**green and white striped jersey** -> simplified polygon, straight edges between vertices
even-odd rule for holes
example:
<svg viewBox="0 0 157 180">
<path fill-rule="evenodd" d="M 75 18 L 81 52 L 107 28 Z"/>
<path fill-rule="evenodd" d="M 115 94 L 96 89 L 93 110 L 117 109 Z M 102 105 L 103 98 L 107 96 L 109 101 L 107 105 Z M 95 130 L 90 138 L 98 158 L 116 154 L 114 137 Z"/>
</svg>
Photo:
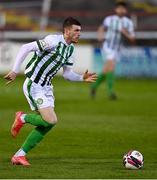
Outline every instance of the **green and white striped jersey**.
<svg viewBox="0 0 157 180">
<path fill-rule="evenodd" d="M 40 50 L 36 51 L 34 55 L 27 65 L 25 71 L 26 76 L 32 80 L 32 81 L 41 85 L 42 86 L 47 85 L 51 85 L 51 80 L 54 76 L 59 70 L 59 69 L 65 65 L 72 66 L 73 64 L 74 45 L 72 44 L 68 45 L 65 41 L 63 35 L 47 35 L 45 39 L 36 41 L 37 44 L 39 49 Z"/>
<path fill-rule="evenodd" d="M 104 19 L 103 24 L 104 28 L 108 31 L 106 31 L 104 46 L 113 50 L 119 50 L 123 40 L 122 35 L 120 31 L 123 28 L 127 29 L 130 34 L 134 36 L 134 26 L 132 20 L 127 17 L 120 17 L 116 15 L 111 15 L 113 16 L 109 16 Z"/>
</svg>

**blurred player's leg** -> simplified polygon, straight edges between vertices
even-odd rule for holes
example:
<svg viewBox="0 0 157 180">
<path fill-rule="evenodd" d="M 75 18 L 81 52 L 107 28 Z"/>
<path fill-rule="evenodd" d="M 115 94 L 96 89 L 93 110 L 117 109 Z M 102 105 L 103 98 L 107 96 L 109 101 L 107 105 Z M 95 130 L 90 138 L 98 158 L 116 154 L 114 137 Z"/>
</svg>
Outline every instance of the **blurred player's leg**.
<svg viewBox="0 0 157 180">
<path fill-rule="evenodd" d="M 106 74 L 102 73 L 100 74 L 99 74 L 97 79 L 96 82 L 94 82 L 91 86 L 91 94 L 92 98 L 94 98 L 96 94 L 96 91 L 99 86 L 105 79 L 105 75 Z"/>
<path fill-rule="evenodd" d="M 104 68 L 104 72 L 106 75 L 106 82 L 108 95 L 111 100 L 113 100 L 117 99 L 117 97 L 114 92 L 114 88 L 113 90 L 114 86 L 115 78 L 114 74 L 115 66 L 115 61 L 110 59 L 110 61 L 109 59 L 106 63 L 106 66 Z"/>
<path fill-rule="evenodd" d="M 115 80 L 114 74 L 115 66 L 115 61 L 111 59 L 109 60 L 107 60 L 104 66 L 103 71 L 101 74 L 100 73 L 95 83 L 92 84 L 91 89 L 91 96 L 94 98 L 96 94 L 96 91 L 100 84 L 105 80 L 106 80 L 107 90 L 108 95 L 109 99 L 114 100 L 118 97 L 115 94 L 113 89 Z"/>
</svg>

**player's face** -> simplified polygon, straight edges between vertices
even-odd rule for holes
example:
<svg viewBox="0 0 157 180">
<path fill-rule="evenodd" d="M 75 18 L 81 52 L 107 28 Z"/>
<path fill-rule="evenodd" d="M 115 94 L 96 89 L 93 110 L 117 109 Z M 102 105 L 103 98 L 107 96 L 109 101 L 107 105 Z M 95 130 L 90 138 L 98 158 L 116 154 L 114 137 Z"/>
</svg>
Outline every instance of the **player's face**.
<svg viewBox="0 0 157 180">
<path fill-rule="evenodd" d="M 118 8 L 117 6 L 115 10 L 117 15 L 121 17 L 124 16 L 128 15 L 127 14 L 127 9 L 123 6 L 118 6 Z"/>
<path fill-rule="evenodd" d="M 77 43 L 79 39 L 81 31 L 81 26 L 75 25 L 73 25 L 67 29 L 67 33 L 69 40 L 73 43 Z"/>
</svg>

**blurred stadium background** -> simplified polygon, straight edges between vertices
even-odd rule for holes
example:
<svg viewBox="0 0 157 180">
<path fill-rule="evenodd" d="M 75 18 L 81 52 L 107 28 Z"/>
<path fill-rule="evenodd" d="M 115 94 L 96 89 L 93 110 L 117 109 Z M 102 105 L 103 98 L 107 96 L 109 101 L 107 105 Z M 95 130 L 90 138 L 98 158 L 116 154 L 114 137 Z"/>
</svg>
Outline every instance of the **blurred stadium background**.
<svg viewBox="0 0 157 180">
<path fill-rule="evenodd" d="M 65 17 L 70 16 L 78 18 L 82 24 L 83 30 L 80 43 L 77 47 L 76 56 L 79 60 L 76 63 L 77 70 L 81 72 L 88 67 L 90 70 L 99 71 L 102 62 L 99 51 L 99 44 L 97 43 L 96 34 L 97 27 L 101 24 L 104 17 L 113 13 L 113 11 L 115 0 L 105 1 L 97 0 L 73 0 L 75 1 L 67 0 L 64 1 L 60 0 L 22 0 L 24 1 L 16 0 L 0 0 L 0 31 L 1 29 L 0 38 L 0 72 L 4 73 L 10 69 L 14 61 L 19 48 L 21 44 L 27 42 L 42 38 L 49 33 L 54 33 L 62 30 L 62 23 Z M 157 26 L 156 22 L 157 14 L 157 0 L 127 0 L 130 6 L 130 16 L 134 22 L 136 33 L 136 47 L 129 47 L 129 45 L 121 52 L 121 62 L 118 64 L 116 72 L 118 76 L 138 76 L 157 77 L 157 73 L 156 69 L 157 65 L 157 55 L 156 51 L 157 33 Z"/>
<path fill-rule="evenodd" d="M 83 30 L 80 41 L 76 49 L 76 54 L 77 58 L 75 68 L 77 72 L 84 72 L 87 68 L 93 71 L 100 72 L 102 61 L 100 54 L 100 45 L 97 41 L 96 36 L 97 27 L 101 24 L 104 17 L 113 13 L 115 0 L 26 0 L 0 0 L 0 118 L 1 122 L 0 129 L 0 178 L 6 178 L 17 179 L 22 178 L 26 179 L 47 178 L 66 178 L 70 179 L 75 178 L 101 179 L 108 178 L 123 178 L 127 179 L 134 178 L 157 178 L 157 161 L 156 163 L 157 151 L 156 139 L 157 135 L 157 113 L 156 109 L 157 105 L 157 98 L 156 94 L 157 90 L 156 80 L 157 76 L 157 0 L 126 0 L 130 5 L 130 16 L 134 22 L 136 30 L 136 45 L 131 47 L 128 43 L 122 52 L 116 70 L 117 76 L 125 78 L 118 78 L 115 89 L 116 88 L 119 98 L 116 102 L 112 102 L 105 98 L 105 90 L 104 85 L 101 86 L 96 99 L 92 101 L 89 94 L 89 88 L 88 84 L 80 83 L 73 83 L 65 81 L 60 77 L 54 78 L 53 83 L 55 88 L 56 106 L 55 110 L 57 113 L 59 121 L 58 125 L 52 130 L 38 147 L 32 150 L 28 156 L 32 165 L 31 168 L 15 167 L 10 164 L 10 159 L 13 154 L 21 144 L 32 128 L 31 126 L 25 126 L 17 138 L 13 139 L 9 133 L 15 112 L 19 110 L 26 112 L 31 112 L 22 91 L 22 85 L 24 80 L 24 76 L 18 76 L 15 82 L 8 86 L 6 86 L 2 75 L 7 73 L 11 68 L 15 60 L 18 51 L 21 45 L 34 40 L 43 38 L 46 34 L 61 32 L 63 20 L 68 16 L 72 16 L 77 18 L 81 21 Z M 128 171 L 123 168 L 122 161 L 123 154 L 131 149 L 136 149 L 143 153 L 145 160 L 143 169 L 139 171 Z M 23 72 L 24 64 L 20 72 Z"/>
</svg>

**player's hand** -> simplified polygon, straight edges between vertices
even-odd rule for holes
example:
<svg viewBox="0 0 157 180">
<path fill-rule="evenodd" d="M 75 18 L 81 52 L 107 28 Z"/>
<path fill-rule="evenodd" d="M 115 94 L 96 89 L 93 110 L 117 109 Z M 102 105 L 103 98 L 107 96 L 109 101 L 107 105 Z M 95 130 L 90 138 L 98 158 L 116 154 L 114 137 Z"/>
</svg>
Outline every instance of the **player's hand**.
<svg viewBox="0 0 157 180">
<path fill-rule="evenodd" d="M 7 82 L 6 84 L 9 84 L 14 81 L 17 75 L 15 72 L 11 71 L 6 75 L 4 77 L 5 80 L 6 78 Z"/>
<path fill-rule="evenodd" d="M 135 44 L 135 38 L 133 34 L 132 36 L 126 28 L 122 28 L 120 31 L 122 34 L 123 35 L 133 44 Z"/>
<path fill-rule="evenodd" d="M 96 73 L 88 73 L 88 71 L 87 69 L 83 76 L 83 80 L 86 82 L 95 82 L 97 78 L 97 77 Z"/>
<path fill-rule="evenodd" d="M 127 29 L 126 28 L 123 28 L 119 31 L 125 36 L 129 34 L 129 33 Z"/>
</svg>

